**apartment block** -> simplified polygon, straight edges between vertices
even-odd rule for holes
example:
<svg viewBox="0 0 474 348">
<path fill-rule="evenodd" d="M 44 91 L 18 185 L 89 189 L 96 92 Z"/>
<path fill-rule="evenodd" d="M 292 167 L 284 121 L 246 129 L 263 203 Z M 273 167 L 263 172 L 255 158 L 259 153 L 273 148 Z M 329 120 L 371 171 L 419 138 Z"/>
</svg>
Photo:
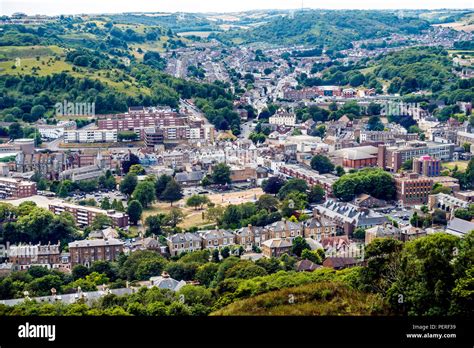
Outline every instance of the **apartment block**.
<svg viewBox="0 0 474 348">
<path fill-rule="evenodd" d="M 105 210 L 94 207 L 76 205 L 63 202 L 57 202 L 49 204 L 49 210 L 58 215 L 63 212 L 67 212 L 71 213 L 74 218 L 77 225 L 80 226 L 86 226 L 91 225 L 95 218 L 99 215 L 106 215 L 112 219 L 113 226 L 121 228 L 126 228 L 129 224 L 128 214 L 122 212 L 118 212 L 114 210 Z"/>
<path fill-rule="evenodd" d="M 13 199 L 29 197 L 37 194 L 37 187 L 35 182 L 25 180 L 21 179 L 10 178 L 0 177 L 0 198 L 13 198 Z"/>
<path fill-rule="evenodd" d="M 89 129 L 83 129 L 79 130 L 69 130 L 64 132 L 64 143 L 86 143 L 109 142 L 117 142 L 118 138 L 118 134 L 117 130 L 111 130 Z"/>
</svg>

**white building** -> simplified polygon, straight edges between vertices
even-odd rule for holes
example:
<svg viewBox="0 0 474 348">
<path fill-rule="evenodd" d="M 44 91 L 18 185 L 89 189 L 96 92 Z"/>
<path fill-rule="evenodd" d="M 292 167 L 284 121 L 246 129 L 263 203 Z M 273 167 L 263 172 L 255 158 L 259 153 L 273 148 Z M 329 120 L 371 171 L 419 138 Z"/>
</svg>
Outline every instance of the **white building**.
<svg viewBox="0 0 474 348">
<path fill-rule="evenodd" d="M 88 129 L 83 130 L 73 130 L 64 132 L 64 143 L 87 143 L 110 142 L 117 142 L 117 130 L 104 130 Z"/>
<path fill-rule="evenodd" d="M 293 127 L 296 123 L 296 116 L 295 114 L 285 113 L 277 113 L 269 118 L 269 123 L 271 124 L 289 126 Z"/>
</svg>

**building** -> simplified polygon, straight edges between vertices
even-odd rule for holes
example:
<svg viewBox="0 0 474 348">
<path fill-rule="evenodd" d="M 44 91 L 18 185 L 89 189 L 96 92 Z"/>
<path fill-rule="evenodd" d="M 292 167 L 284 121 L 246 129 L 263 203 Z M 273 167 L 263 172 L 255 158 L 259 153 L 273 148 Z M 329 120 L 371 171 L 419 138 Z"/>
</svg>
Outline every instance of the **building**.
<svg viewBox="0 0 474 348">
<path fill-rule="evenodd" d="M 409 141 L 397 146 L 378 145 L 378 158 L 377 163 L 379 167 L 396 173 L 406 161 L 414 158 L 418 158 L 421 156 L 430 156 L 442 161 L 448 161 L 452 160 L 454 149 L 454 144 L 442 144 L 429 142 Z"/>
<path fill-rule="evenodd" d="M 374 239 L 379 238 L 390 238 L 398 240 L 402 239 L 401 238 L 401 230 L 397 227 L 396 227 L 389 223 L 385 223 L 385 224 L 377 226 L 370 228 L 365 231 L 365 244 L 371 243 Z"/>
<path fill-rule="evenodd" d="M 336 224 L 331 220 L 323 217 L 314 217 L 304 222 L 304 238 L 311 238 L 319 241 L 325 238 L 336 236 L 336 232 L 337 228 Z"/>
<path fill-rule="evenodd" d="M 349 267 L 355 266 L 360 263 L 354 258 L 350 257 L 327 257 L 323 262 L 323 266 L 326 267 L 332 268 L 337 270 Z"/>
<path fill-rule="evenodd" d="M 170 277 L 168 273 L 167 272 L 163 272 L 161 276 L 153 277 L 150 278 L 150 286 L 152 287 L 156 287 L 162 289 L 166 289 L 170 290 L 174 292 L 179 291 L 186 283 L 184 280 L 178 281 Z"/>
<path fill-rule="evenodd" d="M 450 220 L 449 221 L 445 232 L 454 235 L 458 237 L 463 237 L 469 232 L 474 230 L 474 223 L 458 218 L 454 218 Z"/>
<path fill-rule="evenodd" d="M 73 216 L 75 221 L 77 225 L 82 226 L 88 226 L 92 224 L 95 218 L 99 215 L 104 215 L 109 217 L 112 221 L 114 227 L 124 228 L 128 227 L 129 223 L 129 219 L 127 214 L 122 212 L 118 212 L 114 210 L 105 210 L 94 207 L 87 206 L 83 206 L 62 202 L 57 202 L 49 204 L 49 210 L 58 215 L 64 212 L 69 212 Z"/>
<path fill-rule="evenodd" d="M 58 268 L 61 266 L 60 249 L 60 242 L 53 244 L 41 245 L 41 243 L 37 245 L 22 245 L 24 244 L 9 246 L 7 252 L 7 256 L 9 261 L 12 265 L 13 270 L 26 270 L 32 266 L 41 266 L 49 269 Z"/>
<path fill-rule="evenodd" d="M 274 125 L 285 126 L 293 127 L 296 123 L 296 116 L 295 114 L 285 113 L 277 113 L 269 118 L 269 123 Z"/>
<path fill-rule="evenodd" d="M 467 143 L 468 144 L 469 144 L 472 146 L 474 143 L 474 133 L 471 133 L 460 131 L 457 132 L 456 142 L 458 146 L 462 146 Z"/>
<path fill-rule="evenodd" d="M 272 257 L 279 257 L 285 254 L 290 254 L 292 244 L 289 239 L 283 238 L 274 238 L 265 241 L 261 244 L 262 246 L 262 252 L 264 256 L 269 258 Z"/>
<path fill-rule="evenodd" d="M 428 177 L 423 177 L 416 173 L 404 173 L 395 175 L 396 195 L 397 199 L 405 205 L 409 205 L 426 204 L 428 201 L 428 196 L 430 195 L 433 185 L 433 180 Z"/>
<path fill-rule="evenodd" d="M 388 222 L 388 220 L 386 216 L 367 208 L 360 208 L 352 204 L 339 202 L 329 199 L 325 203 L 315 206 L 313 213 L 313 217 L 322 217 L 331 220 L 336 226 L 336 230 L 342 232 L 347 236 L 350 236 L 356 228 L 360 227 L 365 229 Z"/>
<path fill-rule="evenodd" d="M 95 261 L 113 261 L 117 260 L 119 255 L 123 252 L 124 243 L 122 241 L 115 239 L 95 239 L 93 240 L 85 240 L 75 241 L 68 244 L 69 248 L 71 267 L 78 265 L 83 265 L 89 268 Z"/>
<path fill-rule="evenodd" d="M 470 204 L 469 202 L 454 196 L 442 193 L 437 193 L 439 194 L 429 195 L 428 202 L 428 207 L 430 210 L 439 209 L 451 214 L 454 211 L 459 208 L 468 208 Z"/>
<path fill-rule="evenodd" d="M 294 222 L 286 220 L 282 220 L 278 221 L 264 227 L 269 231 L 270 237 L 275 239 L 282 238 L 288 238 L 291 240 L 296 237 L 300 236 L 303 237 L 304 235 L 304 227 L 303 223 L 298 222 Z"/>
<path fill-rule="evenodd" d="M 230 246 L 235 245 L 235 235 L 231 231 L 223 230 L 210 230 L 206 231 L 200 232 L 200 236 L 202 241 L 202 249 L 219 249 L 226 246 Z"/>
<path fill-rule="evenodd" d="M 441 161 L 438 159 L 425 155 L 427 156 L 422 156 L 418 158 L 413 158 L 413 172 L 417 173 L 424 176 L 431 177 L 440 175 L 441 167 Z"/>
<path fill-rule="evenodd" d="M 13 199 L 29 197 L 37 194 L 37 187 L 35 182 L 21 179 L 10 178 L 4 177 L 0 177 L 0 198 L 4 199 L 7 198 L 13 198 Z"/>
<path fill-rule="evenodd" d="M 297 178 L 305 180 L 310 186 L 317 185 L 321 186 L 329 195 L 332 193 L 332 185 L 340 178 L 335 175 L 331 174 L 320 174 L 316 171 L 312 169 L 302 165 L 289 164 L 285 164 L 279 167 L 279 172 L 293 178 Z"/>
<path fill-rule="evenodd" d="M 171 256 L 175 256 L 179 255 L 184 252 L 191 252 L 201 250 L 202 246 L 202 241 L 201 237 L 197 234 L 193 233 L 178 233 L 166 238 L 169 250 Z"/>
<path fill-rule="evenodd" d="M 378 152 L 378 148 L 373 146 L 359 146 L 361 147 L 344 148 L 336 151 L 331 154 L 331 156 L 338 157 L 342 159 L 342 166 L 344 167 L 357 169 L 367 167 L 373 167 L 377 166 Z"/>
<path fill-rule="evenodd" d="M 117 130 L 111 130 L 89 129 L 80 129 L 78 130 L 68 130 L 64 131 L 64 143 L 90 143 L 113 142 L 118 142 L 118 134 Z"/>
</svg>

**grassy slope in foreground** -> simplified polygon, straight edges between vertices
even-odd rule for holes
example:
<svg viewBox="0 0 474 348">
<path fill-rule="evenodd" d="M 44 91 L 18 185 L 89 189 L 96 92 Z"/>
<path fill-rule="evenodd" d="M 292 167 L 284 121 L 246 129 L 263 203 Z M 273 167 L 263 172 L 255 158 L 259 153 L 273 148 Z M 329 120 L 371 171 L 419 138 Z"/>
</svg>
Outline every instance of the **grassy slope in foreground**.
<svg viewBox="0 0 474 348">
<path fill-rule="evenodd" d="M 383 300 L 378 295 L 365 293 L 355 290 L 344 284 L 339 282 L 316 282 L 296 287 L 283 289 L 263 294 L 255 297 L 242 300 L 233 303 L 215 312 L 210 315 L 221 315 L 232 316 L 241 315 L 264 316 L 299 316 L 350 315 L 387 315 L 388 313 L 383 303 Z"/>
</svg>

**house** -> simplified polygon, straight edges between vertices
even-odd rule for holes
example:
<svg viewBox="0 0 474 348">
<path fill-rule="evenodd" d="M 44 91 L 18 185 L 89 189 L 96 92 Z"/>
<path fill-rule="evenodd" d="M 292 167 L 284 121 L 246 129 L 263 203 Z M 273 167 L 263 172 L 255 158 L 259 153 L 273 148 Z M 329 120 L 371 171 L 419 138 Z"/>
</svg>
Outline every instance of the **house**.
<svg viewBox="0 0 474 348">
<path fill-rule="evenodd" d="M 296 263 L 296 267 L 295 268 L 297 272 L 312 272 L 317 269 L 323 267 L 319 265 L 318 265 L 313 262 L 309 260 L 304 259 Z"/>
<path fill-rule="evenodd" d="M 235 245 L 235 235 L 231 231 L 225 230 L 210 230 L 199 233 L 202 241 L 202 249 L 219 249 L 226 246 L 230 246 Z"/>
<path fill-rule="evenodd" d="M 273 223 L 265 227 L 270 231 L 271 238 L 293 238 L 299 236 L 304 236 L 304 227 L 302 223 L 297 223 L 286 220 L 282 220 Z"/>
<path fill-rule="evenodd" d="M 385 207 L 387 204 L 387 202 L 383 200 L 379 199 L 376 198 L 370 195 L 362 193 L 363 194 L 360 194 L 354 198 L 353 204 L 361 208 L 372 208 Z"/>
<path fill-rule="evenodd" d="M 305 221 L 304 226 L 304 234 L 305 238 L 311 238 L 315 239 L 319 241 L 323 238 L 327 237 L 336 236 L 336 230 L 337 226 L 332 220 L 322 217 L 318 216 Z"/>
<path fill-rule="evenodd" d="M 359 263 L 356 259 L 349 257 L 327 257 L 323 262 L 323 266 L 326 267 L 332 268 L 337 270 L 342 269 L 347 267 L 351 267 L 356 265 Z"/>
<path fill-rule="evenodd" d="M 201 246 L 202 241 L 201 237 L 197 234 L 191 233 L 178 233 L 166 238 L 169 250 L 171 256 L 176 256 L 184 252 L 190 252 L 194 251 L 201 250 L 202 244 Z"/>
<path fill-rule="evenodd" d="M 185 284 L 186 286 L 186 282 L 182 280 L 178 281 L 170 277 L 168 273 L 164 272 L 163 272 L 161 276 L 153 277 L 150 278 L 150 285 L 151 287 L 155 286 L 158 288 L 163 289 L 167 289 L 175 292 L 180 290 Z"/>
<path fill-rule="evenodd" d="M 204 177 L 206 173 L 205 171 L 201 170 L 197 171 L 187 172 L 182 172 L 176 173 L 175 178 L 176 182 L 177 182 L 183 186 L 188 186 L 199 185 L 199 184 Z"/>
<path fill-rule="evenodd" d="M 91 266 L 96 261 L 112 261 L 117 260 L 118 256 L 122 253 L 124 244 L 122 241 L 115 239 L 96 239 L 92 240 L 81 240 L 68 243 L 70 255 L 71 267 L 81 264 L 87 267 Z"/>
<path fill-rule="evenodd" d="M 365 231 L 365 243 L 366 245 L 370 243 L 377 238 L 390 238 L 400 240 L 401 238 L 401 230 L 398 228 L 388 223 L 383 224 L 385 225 L 380 225 L 370 228 Z"/>
<path fill-rule="evenodd" d="M 358 207 L 352 204 L 339 202 L 329 199 L 325 203 L 315 206 L 313 213 L 315 217 L 319 216 L 324 217 L 332 221 L 336 224 L 338 230 L 342 230 L 347 235 L 351 235 L 356 228 L 360 227 L 365 229 L 374 226 L 382 224 L 388 221 L 387 217 L 370 209 Z"/>
<path fill-rule="evenodd" d="M 474 230 L 474 223 L 458 218 L 453 218 L 453 219 L 449 221 L 445 232 L 456 236 L 461 237 L 465 236 L 469 232 Z"/>
<path fill-rule="evenodd" d="M 292 243 L 287 239 L 278 238 L 274 238 L 266 241 L 262 243 L 262 252 L 264 256 L 269 258 L 272 257 L 279 257 L 284 254 L 289 254 L 292 246 Z"/>
</svg>

